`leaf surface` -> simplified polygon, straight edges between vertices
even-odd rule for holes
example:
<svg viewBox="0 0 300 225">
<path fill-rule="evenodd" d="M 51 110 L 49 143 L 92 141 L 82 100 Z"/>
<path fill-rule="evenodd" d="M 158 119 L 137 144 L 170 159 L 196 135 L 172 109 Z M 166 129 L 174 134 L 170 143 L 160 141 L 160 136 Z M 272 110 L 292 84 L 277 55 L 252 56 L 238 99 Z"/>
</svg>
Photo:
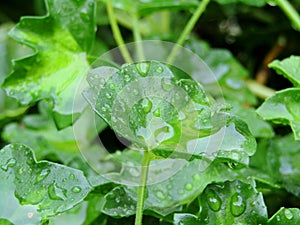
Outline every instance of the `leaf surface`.
<svg viewBox="0 0 300 225">
<path fill-rule="evenodd" d="M 21 104 L 26 105 L 32 104 L 40 100 L 45 98 L 53 100 L 54 104 L 53 108 L 58 128 L 66 127 L 72 123 L 73 98 L 77 88 L 82 78 L 89 67 L 86 57 L 86 52 L 90 50 L 94 39 L 95 29 L 94 13 L 95 3 L 93 0 L 81 0 L 77 1 L 59 0 L 47 0 L 48 15 L 43 17 L 22 17 L 20 21 L 10 33 L 11 37 L 21 43 L 30 47 L 35 50 L 34 54 L 25 58 L 14 60 L 13 71 L 4 81 L 3 86 L 9 96 L 17 99 Z M 64 120 L 60 119 L 61 115 L 65 116 Z M 80 110 L 74 112 L 77 116 Z"/>
<path fill-rule="evenodd" d="M 16 224 L 39 224 L 40 220 L 52 216 L 70 209 L 83 200 L 91 190 L 91 187 L 81 171 L 77 170 L 61 165 L 45 161 L 36 162 L 30 148 L 20 144 L 14 144 L 4 147 L 0 152 L 1 156 L 0 161 L 1 167 L 0 171 L 1 193 L 0 209 L 1 207 L 0 217 L 7 219 Z M 10 203 L 10 207 L 6 206 Z"/>
</svg>

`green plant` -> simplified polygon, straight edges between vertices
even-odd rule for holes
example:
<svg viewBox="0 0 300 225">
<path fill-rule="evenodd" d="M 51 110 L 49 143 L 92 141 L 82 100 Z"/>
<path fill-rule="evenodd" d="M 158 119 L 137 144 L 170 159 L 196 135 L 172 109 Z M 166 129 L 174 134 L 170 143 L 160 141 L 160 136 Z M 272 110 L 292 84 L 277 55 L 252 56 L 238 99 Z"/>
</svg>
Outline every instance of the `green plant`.
<svg viewBox="0 0 300 225">
<path fill-rule="evenodd" d="M 290 20 L 293 27 L 286 28 L 292 35 L 300 35 L 292 29 L 300 31 L 300 18 L 296 8 L 300 7 L 296 0 L 293 4 L 285 0 L 275 0 L 271 2 L 264 0 L 201 0 L 140 1 L 110 0 L 45 0 L 45 10 L 37 0 L 32 2 L 37 12 L 46 16 L 25 16 L 16 24 L 2 23 L 0 29 L 0 48 L 3 54 L 0 59 L 0 122 L 2 134 L 0 156 L 0 224 L 104 224 L 173 224 L 177 225 L 210 224 L 298 224 L 300 220 L 299 202 L 300 118 L 300 57 L 292 55 L 282 60 L 273 60 L 267 65 L 292 83 L 278 91 L 271 89 L 266 82 L 258 83 L 253 78 L 255 55 L 252 55 L 245 67 L 226 49 L 213 48 L 205 41 L 197 37 L 196 24 L 201 16 L 208 21 L 217 17 L 216 9 L 234 20 L 224 20 L 219 27 L 229 33 L 229 38 L 238 38 L 239 28 L 234 21 L 241 14 L 252 12 L 250 16 L 257 29 L 263 22 L 270 28 L 276 19 L 267 4 L 277 5 Z M 176 45 L 162 44 L 157 51 L 149 53 L 154 42 L 142 42 L 143 38 L 176 42 Z M 110 136 L 109 129 L 126 140 L 127 147 L 113 145 L 118 140 Z M 208 67 L 203 80 L 199 79 L 192 72 L 199 73 L 199 63 Z M 276 29 L 269 31 L 279 36 L 288 24 L 284 21 Z M 116 51 L 107 50 L 117 46 L 125 63 L 116 56 Z M 162 60 L 148 60 L 154 54 L 159 54 Z M 7 21 L 6 13 L 1 11 L 0 18 Z M 99 137 L 104 143 L 100 145 L 94 141 Z M 200 57 L 203 61 L 193 61 L 194 56 Z M 132 45 L 124 45 L 131 40 L 135 40 Z M 250 45 L 253 38 L 247 36 Z M 119 23 L 124 29 L 120 30 Z"/>
</svg>

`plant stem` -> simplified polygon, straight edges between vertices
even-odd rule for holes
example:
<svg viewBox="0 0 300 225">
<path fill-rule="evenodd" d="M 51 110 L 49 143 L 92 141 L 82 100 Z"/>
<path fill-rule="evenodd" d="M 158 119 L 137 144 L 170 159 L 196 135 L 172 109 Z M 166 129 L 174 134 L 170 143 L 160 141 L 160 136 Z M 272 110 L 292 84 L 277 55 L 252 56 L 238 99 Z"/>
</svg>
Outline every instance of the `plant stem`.
<svg viewBox="0 0 300 225">
<path fill-rule="evenodd" d="M 123 57 L 125 61 L 129 63 L 133 62 L 133 61 L 129 53 L 127 47 L 126 49 L 125 43 L 123 39 L 119 28 L 117 22 L 113 9 L 112 0 L 107 0 L 107 10 L 111 26 L 113 33 L 113 35 L 115 39 Z"/>
<path fill-rule="evenodd" d="M 151 155 L 150 151 L 146 150 L 145 149 L 142 164 L 141 176 L 140 177 L 140 182 L 138 190 L 138 198 L 137 202 L 136 211 L 135 225 L 142 225 L 143 211 L 144 207 L 144 203 L 146 187 L 148 174 L 150 161 L 151 161 Z"/>
<path fill-rule="evenodd" d="M 263 85 L 258 83 L 253 80 L 247 80 L 246 82 L 248 86 L 248 87 L 256 96 L 261 98 L 264 99 L 268 98 L 274 95 L 276 91 Z"/>
<path fill-rule="evenodd" d="M 143 61 L 145 58 L 143 49 L 142 42 L 141 34 L 139 28 L 138 17 L 135 13 L 133 16 L 133 31 L 134 39 L 136 46 L 138 56 L 138 60 L 141 61 Z"/>
<path fill-rule="evenodd" d="M 200 4 L 191 18 L 186 25 L 184 29 L 176 43 L 176 45 L 172 50 L 167 60 L 167 61 L 170 65 L 174 60 L 179 50 L 179 46 L 181 46 L 185 41 L 187 37 L 192 30 L 199 18 L 205 10 L 210 0 L 202 0 Z"/>
<path fill-rule="evenodd" d="M 277 5 L 280 7 L 287 16 L 293 23 L 296 27 L 297 30 L 300 31 L 300 17 L 298 13 L 295 9 L 289 2 L 288 0 L 276 0 Z"/>
</svg>

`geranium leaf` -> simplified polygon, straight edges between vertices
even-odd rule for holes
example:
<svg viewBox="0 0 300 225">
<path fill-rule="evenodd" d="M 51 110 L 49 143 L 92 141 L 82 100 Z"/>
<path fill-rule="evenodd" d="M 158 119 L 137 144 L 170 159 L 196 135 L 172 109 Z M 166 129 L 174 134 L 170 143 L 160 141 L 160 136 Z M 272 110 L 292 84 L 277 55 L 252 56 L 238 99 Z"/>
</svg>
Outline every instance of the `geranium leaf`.
<svg viewBox="0 0 300 225">
<path fill-rule="evenodd" d="M 245 225 L 248 224 L 264 224 L 267 220 L 267 210 L 261 193 L 257 192 L 257 191 L 252 185 L 248 184 L 235 180 L 236 181 L 222 183 L 212 184 L 207 187 L 201 196 L 199 196 L 201 211 L 200 217 L 202 221 L 209 225 L 218 224 L 235 224 L 237 223 Z"/>
<path fill-rule="evenodd" d="M 272 121 L 275 123 L 285 124 L 289 124 L 293 130 L 294 134 L 296 140 L 300 140 L 300 109 L 299 105 L 300 101 L 300 88 L 290 88 L 278 92 L 274 95 L 267 99 L 257 110 L 257 112 L 263 119 Z"/>
<path fill-rule="evenodd" d="M 280 224 L 288 225 L 292 225 L 299 224 L 300 222 L 300 210 L 297 208 L 281 208 L 278 212 L 273 215 L 270 219 L 267 224 L 270 225 L 282 225 Z"/>
<path fill-rule="evenodd" d="M 66 115 L 66 120 L 56 120 L 58 128 L 63 128 L 72 123 L 72 110 L 74 93 L 80 81 L 89 67 L 85 52 L 89 51 L 94 40 L 95 26 L 94 16 L 95 4 L 94 0 L 81 0 L 77 1 L 59 0 L 47 0 L 46 4 L 48 11 L 48 15 L 43 17 L 22 17 L 20 21 L 10 33 L 11 37 L 19 42 L 36 50 L 34 54 L 25 58 L 14 60 L 13 71 L 4 81 L 3 86 L 10 97 L 14 97 L 24 105 L 32 104 L 41 99 L 48 98 L 54 100 L 54 113 L 58 119 L 60 115 Z M 80 112 L 74 112 L 75 114 Z"/>
<path fill-rule="evenodd" d="M 14 144 L 4 147 L 0 152 L 0 163 L 1 167 L 0 172 L 1 194 L 0 206 L 1 210 L 0 214 L 0 218 L 4 218 L 9 220 L 15 224 L 40 224 L 40 220 L 60 213 L 70 209 L 83 200 L 91 190 L 91 187 L 81 171 L 57 164 L 45 161 L 36 162 L 32 150 L 22 144 Z M 10 207 L 6 206 L 10 203 Z"/>
<path fill-rule="evenodd" d="M 269 67 L 275 69 L 278 74 L 282 75 L 286 78 L 290 80 L 295 86 L 299 86 L 300 84 L 300 73 L 298 68 L 300 67 L 300 56 L 290 56 L 290 57 L 285 59 L 281 61 L 277 60 L 274 61 L 268 65 Z"/>
</svg>

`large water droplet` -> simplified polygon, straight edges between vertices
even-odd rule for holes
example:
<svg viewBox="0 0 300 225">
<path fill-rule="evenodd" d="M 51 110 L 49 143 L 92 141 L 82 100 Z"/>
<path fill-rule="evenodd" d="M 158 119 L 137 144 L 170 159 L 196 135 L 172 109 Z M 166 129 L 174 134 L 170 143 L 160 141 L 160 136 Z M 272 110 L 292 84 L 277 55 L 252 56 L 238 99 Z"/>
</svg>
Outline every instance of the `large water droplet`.
<svg viewBox="0 0 300 225">
<path fill-rule="evenodd" d="M 210 190 L 209 190 L 207 194 L 207 200 L 208 204 L 211 209 L 212 210 L 216 212 L 220 210 L 222 203 L 220 197 L 214 192 L 216 191 Z"/>
<path fill-rule="evenodd" d="M 7 171 L 9 167 L 10 168 L 11 168 L 15 166 L 16 164 L 16 159 L 15 158 L 11 158 L 7 160 L 5 164 L 1 166 L 1 169 L 5 171 Z"/>
<path fill-rule="evenodd" d="M 68 192 L 64 189 L 57 186 L 57 184 L 53 183 L 55 184 L 51 184 L 48 189 L 48 194 L 51 199 L 56 200 L 65 200 L 66 198 L 66 192 Z"/>
<path fill-rule="evenodd" d="M 195 174 L 194 173 L 193 178 L 195 181 L 200 181 L 200 179 L 201 179 L 199 174 Z"/>
<path fill-rule="evenodd" d="M 45 169 L 43 170 L 39 173 L 37 174 L 36 181 L 37 183 L 42 181 L 43 180 L 49 175 L 50 171 L 50 169 Z"/>
<path fill-rule="evenodd" d="M 235 193 L 231 198 L 230 207 L 232 215 L 236 217 L 241 215 L 245 210 L 246 208 L 246 204 L 243 198 L 237 193 Z"/>
<path fill-rule="evenodd" d="M 193 189 L 193 185 L 191 183 L 187 183 L 185 186 L 185 188 L 187 191 L 191 191 Z"/>
<path fill-rule="evenodd" d="M 144 77 L 147 76 L 148 70 L 149 72 L 150 64 L 147 62 L 142 62 L 144 63 L 140 63 L 136 64 L 136 67 L 140 75 Z"/>
<path fill-rule="evenodd" d="M 76 186 L 75 186 L 70 190 L 74 193 L 80 193 L 82 189 L 80 188 L 82 187 Z"/>
<path fill-rule="evenodd" d="M 289 220 L 293 219 L 293 215 L 291 211 L 289 209 L 285 209 L 284 213 L 285 217 Z"/>
<path fill-rule="evenodd" d="M 158 73 L 162 73 L 163 72 L 163 68 L 160 66 L 159 65 L 156 69 L 157 74 Z"/>
<path fill-rule="evenodd" d="M 145 98 L 144 100 L 143 98 L 142 105 L 142 106 L 144 113 L 149 113 L 151 111 L 152 107 L 152 103 L 150 99 L 149 98 Z"/>
</svg>

